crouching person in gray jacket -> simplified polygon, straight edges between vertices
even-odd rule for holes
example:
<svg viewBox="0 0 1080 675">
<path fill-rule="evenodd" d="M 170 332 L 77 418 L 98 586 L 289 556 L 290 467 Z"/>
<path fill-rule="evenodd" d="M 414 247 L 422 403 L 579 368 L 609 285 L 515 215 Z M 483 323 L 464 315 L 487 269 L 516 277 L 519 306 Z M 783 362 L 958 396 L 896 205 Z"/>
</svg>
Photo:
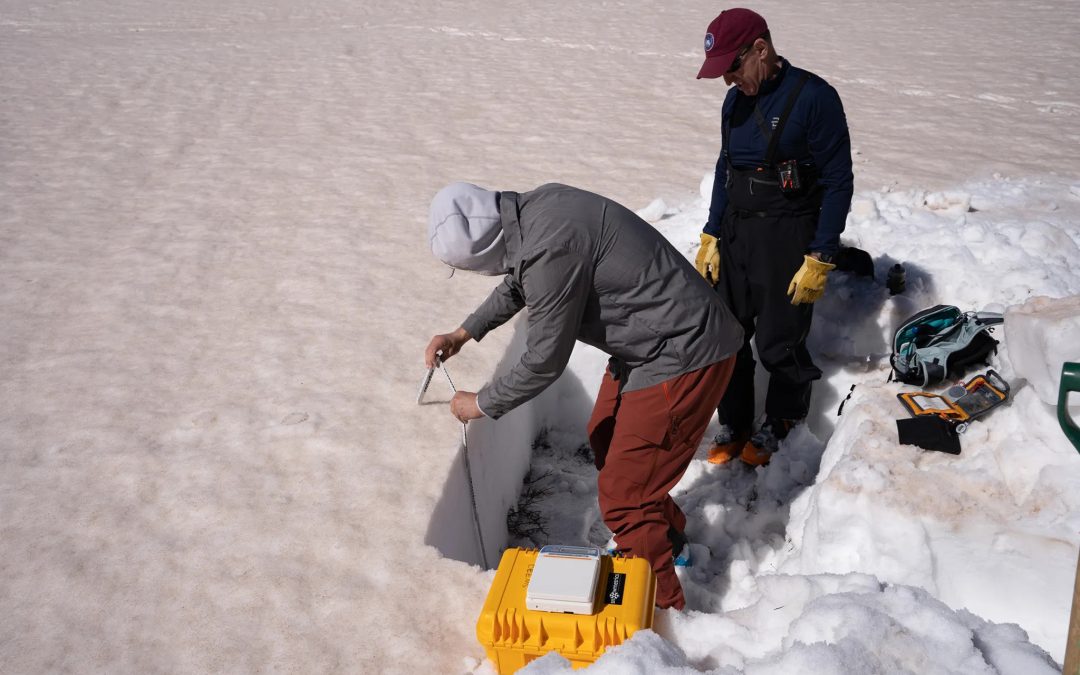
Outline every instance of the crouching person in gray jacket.
<svg viewBox="0 0 1080 675">
<path fill-rule="evenodd" d="M 668 241 L 631 211 L 607 198 L 565 185 L 548 184 L 526 193 L 489 191 L 467 183 L 453 183 L 437 193 L 430 208 L 429 235 L 432 252 L 450 267 L 492 275 L 505 275 L 498 287 L 456 331 L 432 337 L 425 354 L 426 365 L 433 367 L 438 350 L 449 359 L 470 339 L 479 340 L 527 307 L 527 345 L 519 364 L 475 393 L 459 391 L 450 402 L 451 412 L 463 423 L 486 415 L 495 419 L 539 394 L 562 374 L 577 339 L 611 355 L 587 429 L 598 472 L 598 498 L 604 521 L 614 534 L 619 551 L 648 558 L 657 576 L 657 606 L 682 609 L 686 603 L 672 562 L 685 544 L 685 517 L 669 495 L 688 466 L 730 378 L 735 354 L 742 345 L 742 328 L 694 267 Z"/>
</svg>

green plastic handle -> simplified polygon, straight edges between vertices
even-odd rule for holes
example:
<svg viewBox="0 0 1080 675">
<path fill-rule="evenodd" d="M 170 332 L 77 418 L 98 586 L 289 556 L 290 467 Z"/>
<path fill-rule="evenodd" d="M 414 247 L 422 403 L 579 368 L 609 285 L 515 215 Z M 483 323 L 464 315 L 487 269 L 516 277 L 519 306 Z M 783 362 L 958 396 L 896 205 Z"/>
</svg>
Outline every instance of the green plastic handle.
<svg viewBox="0 0 1080 675">
<path fill-rule="evenodd" d="M 1080 392 L 1080 363 L 1066 362 L 1063 365 L 1059 390 L 1058 415 L 1059 424 L 1067 437 L 1080 453 L 1080 426 L 1070 418 L 1068 410 L 1068 398 L 1069 392 Z"/>
</svg>

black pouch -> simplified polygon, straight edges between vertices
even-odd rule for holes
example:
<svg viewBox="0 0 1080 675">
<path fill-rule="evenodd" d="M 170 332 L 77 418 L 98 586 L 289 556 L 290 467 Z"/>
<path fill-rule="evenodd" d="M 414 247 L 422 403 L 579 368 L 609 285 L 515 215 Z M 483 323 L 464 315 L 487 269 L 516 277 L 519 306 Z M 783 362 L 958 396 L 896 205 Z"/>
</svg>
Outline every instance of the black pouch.
<svg viewBox="0 0 1080 675">
<path fill-rule="evenodd" d="M 778 163 L 776 167 L 780 190 L 784 193 L 796 193 L 801 191 L 802 187 L 799 166 L 796 160 L 789 160 Z"/>
<path fill-rule="evenodd" d="M 834 262 L 837 267 L 837 271 L 850 272 L 858 276 L 868 277 L 872 279 L 874 275 L 874 265 L 872 257 L 865 251 L 855 247 L 841 246 L 835 258 Z"/>
<path fill-rule="evenodd" d="M 954 423 L 935 415 L 925 415 L 912 418 L 896 420 L 900 444 L 913 445 L 924 449 L 943 452 L 959 456 L 961 449 L 958 434 Z"/>
</svg>

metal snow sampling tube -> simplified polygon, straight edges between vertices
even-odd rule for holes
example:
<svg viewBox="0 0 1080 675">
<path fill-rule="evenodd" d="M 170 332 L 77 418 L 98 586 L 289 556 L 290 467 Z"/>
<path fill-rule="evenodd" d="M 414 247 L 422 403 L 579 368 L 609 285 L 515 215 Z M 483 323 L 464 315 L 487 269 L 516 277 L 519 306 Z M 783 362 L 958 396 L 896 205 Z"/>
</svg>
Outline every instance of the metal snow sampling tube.
<svg viewBox="0 0 1080 675">
<path fill-rule="evenodd" d="M 1058 419 L 1063 432 L 1080 453 L 1080 427 L 1071 419 L 1068 409 L 1069 392 L 1080 392 L 1080 363 L 1066 362 L 1063 366 L 1059 386 Z M 1063 675 L 1080 675 L 1080 558 L 1078 558 L 1077 568 L 1071 612 L 1071 618 L 1068 632 Z"/>
<path fill-rule="evenodd" d="M 477 533 L 477 538 L 481 556 L 481 561 L 485 570 L 489 569 L 478 510 L 475 490 L 469 458 L 467 431 L 467 422 L 462 422 L 462 446 L 464 465 L 471 502 L 474 525 Z M 436 355 L 436 366 L 441 368 L 446 376 L 452 390 L 456 394 L 457 390 L 439 355 Z"/>
<path fill-rule="evenodd" d="M 476 498 L 476 493 L 469 459 L 467 429 L 467 423 L 462 422 L 462 445 L 464 469 L 467 480 L 474 524 L 476 530 L 481 562 L 485 570 L 489 569 Z M 443 352 L 439 350 L 436 354 L 435 363 L 428 371 L 422 382 L 417 398 L 417 405 L 421 404 L 424 396 L 429 386 L 435 369 L 440 368 L 444 373 L 453 392 L 457 394 L 457 390 L 441 358 Z"/>
</svg>

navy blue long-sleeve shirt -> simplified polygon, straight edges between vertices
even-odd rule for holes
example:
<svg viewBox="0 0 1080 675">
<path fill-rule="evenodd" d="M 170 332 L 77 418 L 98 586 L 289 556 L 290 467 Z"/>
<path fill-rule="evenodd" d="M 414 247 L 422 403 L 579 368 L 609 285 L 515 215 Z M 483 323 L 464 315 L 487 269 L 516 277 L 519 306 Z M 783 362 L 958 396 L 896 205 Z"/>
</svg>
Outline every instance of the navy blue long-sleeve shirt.
<svg viewBox="0 0 1080 675">
<path fill-rule="evenodd" d="M 839 248 L 839 238 L 844 228 L 853 193 L 853 176 L 849 133 L 842 103 L 836 90 L 818 76 L 810 74 L 782 131 L 776 161 L 797 160 L 801 166 L 812 166 L 824 191 L 816 234 L 808 250 L 834 255 Z M 734 167 L 741 169 L 764 166 L 768 141 L 761 130 L 752 111 L 756 102 L 768 126 L 772 127 L 783 111 L 789 94 L 805 71 L 792 66 L 785 60 L 776 78 L 763 82 L 756 97 L 747 97 L 734 87 L 728 92 L 722 108 L 722 124 L 730 127 L 717 162 L 708 222 L 703 231 L 719 237 L 721 220 L 728 203 L 727 187 L 728 158 Z M 743 114 L 732 118 L 737 105 Z"/>
</svg>

